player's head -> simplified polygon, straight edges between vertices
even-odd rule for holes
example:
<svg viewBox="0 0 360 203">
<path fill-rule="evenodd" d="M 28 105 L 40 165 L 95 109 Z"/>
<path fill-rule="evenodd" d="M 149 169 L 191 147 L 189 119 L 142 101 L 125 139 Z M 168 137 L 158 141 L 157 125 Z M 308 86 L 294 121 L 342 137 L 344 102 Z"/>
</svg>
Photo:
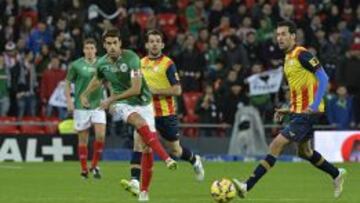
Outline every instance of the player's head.
<svg viewBox="0 0 360 203">
<path fill-rule="evenodd" d="M 148 54 L 152 56 L 157 56 L 161 54 L 162 52 L 162 50 L 165 46 L 163 39 L 163 34 L 159 31 L 154 29 L 147 32 L 145 36 L 145 47 L 148 51 Z"/>
<path fill-rule="evenodd" d="M 92 59 L 96 57 L 96 53 L 97 51 L 96 47 L 96 43 L 95 39 L 91 38 L 88 38 L 83 41 L 83 52 L 86 59 Z"/>
<path fill-rule="evenodd" d="M 103 45 L 106 50 L 107 54 L 111 57 L 118 57 L 121 51 L 121 47 L 122 43 L 120 37 L 120 33 L 118 29 L 109 29 L 103 33 L 102 40 L 103 38 Z"/>
<path fill-rule="evenodd" d="M 276 33 L 277 42 L 279 46 L 279 48 L 285 51 L 288 51 L 295 45 L 296 41 L 296 31 L 297 29 L 296 24 L 290 21 L 284 21 L 279 23 L 278 22 Z"/>
</svg>

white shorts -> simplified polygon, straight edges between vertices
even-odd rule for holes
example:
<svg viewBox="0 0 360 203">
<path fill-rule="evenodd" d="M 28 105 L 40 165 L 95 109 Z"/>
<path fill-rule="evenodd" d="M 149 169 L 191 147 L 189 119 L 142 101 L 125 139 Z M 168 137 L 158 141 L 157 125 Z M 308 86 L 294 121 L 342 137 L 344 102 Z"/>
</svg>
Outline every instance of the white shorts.
<svg viewBox="0 0 360 203">
<path fill-rule="evenodd" d="M 74 109 L 74 128 L 76 131 L 80 131 L 85 130 L 91 127 L 91 124 L 106 124 L 106 114 L 104 110 L 97 110 L 99 109 L 91 110 Z"/>
<path fill-rule="evenodd" d="M 146 122 L 149 126 L 150 130 L 155 132 L 156 131 L 155 124 L 155 117 L 152 104 L 150 103 L 149 105 L 143 106 L 138 105 L 134 106 L 128 104 L 122 103 L 117 103 L 119 104 L 115 104 L 112 108 L 113 108 L 112 113 L 114 118 L 122 119 L 123 121 L 127 123 L 128 117 L 133 113 L 138 113 Z"/>
</svg>

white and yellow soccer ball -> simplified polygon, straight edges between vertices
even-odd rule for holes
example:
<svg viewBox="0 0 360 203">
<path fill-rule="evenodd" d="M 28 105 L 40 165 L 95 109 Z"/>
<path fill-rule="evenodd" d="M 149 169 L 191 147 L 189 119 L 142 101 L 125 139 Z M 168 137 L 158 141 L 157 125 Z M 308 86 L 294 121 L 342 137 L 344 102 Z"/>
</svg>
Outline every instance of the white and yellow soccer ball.
<svg viewBox="0 0 360 203">
<path fill-rule="evenodd" d="M 214 181 L 211 186 L 211 195 L 215 202 L 220 203 L 227 203 L 231 201 L 237 194 L 236 188 L 235 187 L 233 183 L 229 180 L 225 178 L 222 178 L 222 179 Z"/>
</svg>

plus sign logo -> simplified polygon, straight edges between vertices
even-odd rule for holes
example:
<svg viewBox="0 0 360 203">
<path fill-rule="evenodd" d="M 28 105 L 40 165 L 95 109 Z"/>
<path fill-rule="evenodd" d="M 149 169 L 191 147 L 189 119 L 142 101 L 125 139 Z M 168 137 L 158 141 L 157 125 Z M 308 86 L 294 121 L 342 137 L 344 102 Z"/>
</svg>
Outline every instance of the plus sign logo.
<svg viewBox="0 0 360 203">
<path fill-rule="evenodd" d="M 76 136 L 59 137 L 47 136 L 33 136 L 29 137 L 23 136 L 15 137 L 0 137 L 0 161 L 31 162 L 37 162 L 50 161 L 61 162 L 65 160 L 76 160 L 75 149 L 76 149 L 77 141 Z"/>
<path fill-rule="evenodd" d="M 64 156 L 67 155 L 71 155 L 75 152 L 74 151 L 72 146 L 64 146 L 62 142 L 62 139 L 58 138 L 54 138 L 53 140 L 52 138 L 52 145 L 48 146 L 44 146 L 42 147 L 42 151 L 43 155 L 49 155 L 53 156 L 53 161 L 57 162 L 61 162 L 64 161 Z"/>
</svg>

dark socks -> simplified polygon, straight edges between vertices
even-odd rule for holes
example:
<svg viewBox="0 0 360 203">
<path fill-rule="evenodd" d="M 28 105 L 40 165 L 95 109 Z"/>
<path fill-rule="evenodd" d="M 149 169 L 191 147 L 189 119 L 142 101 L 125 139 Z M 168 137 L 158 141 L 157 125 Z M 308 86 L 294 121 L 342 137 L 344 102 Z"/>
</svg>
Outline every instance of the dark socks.
<svg viewBox="0 0 360 203">
<path fill-rule="evenodd" d="M 265 159 L 261 161 L 254 171 L 252 176 L 246 181 L 247 187 L 247 191 L 248 191 L 253 188 L 253 187 L 271 167 L 273 167 L 277 159 L 277 158 L 269 154 L 265 157 Z"/>
</svg>

